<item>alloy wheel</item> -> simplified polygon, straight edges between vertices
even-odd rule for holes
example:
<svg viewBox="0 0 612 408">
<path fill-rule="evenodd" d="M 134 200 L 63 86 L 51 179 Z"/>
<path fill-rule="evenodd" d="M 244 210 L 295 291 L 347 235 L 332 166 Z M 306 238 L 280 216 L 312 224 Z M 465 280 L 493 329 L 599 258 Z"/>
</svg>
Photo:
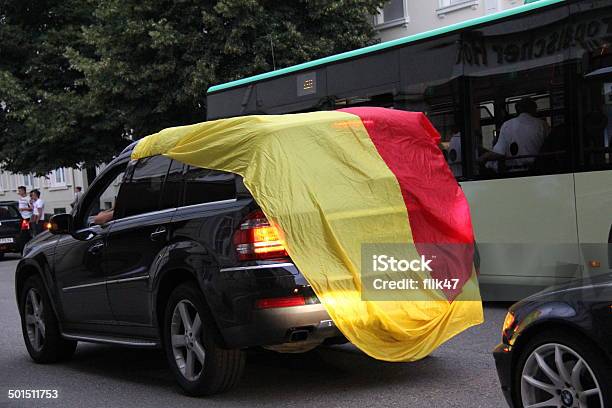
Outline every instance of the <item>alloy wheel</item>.
<svg viewBox="0 0 612 408">
<path fill-rule="evenodd" d="M 604 408 L 603 395 L 597 379 L 588 363 L 575 351 L 567 346 L 555 343 L 548 343 L 540 346 L 531 352 L 524 365 L 521 376 L 521 397 L 524 408 L 542 408 L 547 407 L 570 408 Z"/>
<path fill-rule="evenodd" d="M 26 295 L 25 304 L 25 311 L 24 309 L 26 326 L 28 337 L 31 347 L 37 352 L 41 351 L 44 345 L 46 333 L 46 329 L 43 317 L 43 302 L 40 293 L 34 288 L 30 288 Z"/>
<path fill-rule="evenodd" d="M 175 307 L 173 313 L 171 323 L 171 341 L 174 357 L 178 368 L 182 375 L 189 381 L 194 381 L 198 379 L 202 373 L 204 367 L 205 355 L 205 350 L 202 339 L 202 323 L 201 318 L 198 312 L 191 302 L 187 300 L 181 300 Z"/>
</svg>

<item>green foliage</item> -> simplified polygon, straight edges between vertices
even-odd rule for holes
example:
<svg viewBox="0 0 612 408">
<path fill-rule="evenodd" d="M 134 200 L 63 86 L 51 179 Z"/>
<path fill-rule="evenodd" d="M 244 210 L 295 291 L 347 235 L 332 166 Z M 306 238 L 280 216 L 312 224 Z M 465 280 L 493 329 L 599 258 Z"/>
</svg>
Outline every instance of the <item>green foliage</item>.
<svg viewBox="0 0 612 408">
<path fill-rule="evenodd" d="M 236 79 L 371 44 L 374 34 L 368 18 L 384 0 L 230 0 L 208 1 L 184 0 L 0 0 L 0 161 L 3 167 L 12 171 L 44 173 L 56 167 L 98 163 L 107 160 L 128 142 L 166 127 L 204 121 L 206 108 L 205 91 L 210 85 Z"/>
</svg>

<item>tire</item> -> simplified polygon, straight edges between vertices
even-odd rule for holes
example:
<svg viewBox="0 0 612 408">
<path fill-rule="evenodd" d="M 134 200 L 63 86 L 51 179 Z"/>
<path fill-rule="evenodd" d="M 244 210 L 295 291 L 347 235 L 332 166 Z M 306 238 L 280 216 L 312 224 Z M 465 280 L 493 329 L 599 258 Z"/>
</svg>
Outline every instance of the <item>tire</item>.
<svg viewBox="0 0 612 408">
<path fill-rule="evenodd" d="M 33 360 L 37 363 L 52 363 L 69 359 L 76 350 L 77 342 L 63 339 L 60 332 L 58 322 L 52 308 L 50 300 L 40 277 L 36 275 L 28 278 L 22 288 L 19 300 L 19 309 L 21 318 L 22 332 L 27 350 Z M 35 298 L 38 308 L 42 307 L 42 311 L 35 312 L 31 295 Z"/>
<path fill-rule="evenodd" d="M 0 253 L 0 261 L 4 259 L 5 255 L 5 253 L 1 252 Z"/>
<path fill-rule="evenodd" d="M 187 395 L 196 396 L 211 395 L 227 391 L 238 383 L 244 367 L 245 359 L 244 352 L 238 349 L 226 349 L 221 346 L 220 337 L 202 293 L 191 285 L 181 284 L 171 293 L 164 313 L 163 342 L 169 365 L 178 383 Z M 185 314 L 191 329 L 187 329 L 185 323 Z M 199 316 L 200 330 L 197 330 Z M 191 365 L 189 365 L 189 355 L 191 355 Z M 172 338 L 173 332 L 175 340 L 174 344 Z"/>
<path fill-rule="evenodd" d="M 521 349 L 513 375 L 513 399 L 516 406 L 522 408 L 527 405 L 533 404 L 555 398 L 559 401 L 557 406 L 577 406 L 581 396 L 576 391 L 571 375 L 577 364 L 579 357 L 583 361 L 580 366 L 578 380 L 580 387 L 583 391 L 594 389 L 595 385 L 601 392 L 587 397 L 582 406 L 597 408 L 612 407 L 612 364 L 598 347 L 587 338 L 579 334 L 563 329 L 550 329 L 536 335 Z M 545 375 L 534 352 L 537 352 L 540 357 L 553 371 L 559 381 L 556 385 L 554 380 Z M 570 382 L 565 381 L 564 377 L 555 361 L 555 354 L 558 350 Z M 540 381 L 551 387 L 549 391 L 544 391 L 530 383 L 533 379 Z M 529 376 L 529 380 L 524 380 L 523 375 Z"/>
</svg>

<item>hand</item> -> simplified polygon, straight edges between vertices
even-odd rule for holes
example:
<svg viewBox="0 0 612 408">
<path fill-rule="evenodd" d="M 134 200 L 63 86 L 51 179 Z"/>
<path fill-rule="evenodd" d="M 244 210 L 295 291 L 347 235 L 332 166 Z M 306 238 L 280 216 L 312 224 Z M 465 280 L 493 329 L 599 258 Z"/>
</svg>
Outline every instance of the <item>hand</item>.
<svg viewBox="0 0 612 408">
<path fill-rule="evenodd" d="M 93 222 L 94 224 L 101 225 L 105 224 L 113 219 L 114 211 L 114 209 L 108 209 L 110 210 L 105 210 L 100 212 L 94 217 Z"/>
</svg>

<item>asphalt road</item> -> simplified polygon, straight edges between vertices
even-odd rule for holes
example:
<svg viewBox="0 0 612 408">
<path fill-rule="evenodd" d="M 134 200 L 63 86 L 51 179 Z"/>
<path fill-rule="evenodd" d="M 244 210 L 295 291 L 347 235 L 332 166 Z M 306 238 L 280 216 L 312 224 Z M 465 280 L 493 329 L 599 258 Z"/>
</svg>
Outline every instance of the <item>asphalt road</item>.
<svg viewBox="0 0 612 408">
<path fill-rule="evenodd" d="M 16 258 L 0 260 L 0 406 L 38 407 L 42 406 L 65 407 L 259 407 L 393 407 L 481 407 L 490 408 L 505 407 L 490 351 L 498 343 L 505 310 L 503 306 L 487 305 L 485 309 L 486 323 L 470 329 L 443 345 L 426 359 L 412 363 L 386 363 L 371 359 L 350 345 L 336 346 L 300 355 L 281 355 L 269 352 L 248 352 L 246 371 L 239 386 L 227 393 L 210 398 L 200 399 L 183 396 L 175 384 L 161 351 L 132 349 L 80 343 L 73 360 L 56 365 L 37 365 L 30 360 L 23 342 L 14 294 L 13 278 Z M 8 400 L 9 389 L 58 389 L 58 400 Z"/>
</svg>

